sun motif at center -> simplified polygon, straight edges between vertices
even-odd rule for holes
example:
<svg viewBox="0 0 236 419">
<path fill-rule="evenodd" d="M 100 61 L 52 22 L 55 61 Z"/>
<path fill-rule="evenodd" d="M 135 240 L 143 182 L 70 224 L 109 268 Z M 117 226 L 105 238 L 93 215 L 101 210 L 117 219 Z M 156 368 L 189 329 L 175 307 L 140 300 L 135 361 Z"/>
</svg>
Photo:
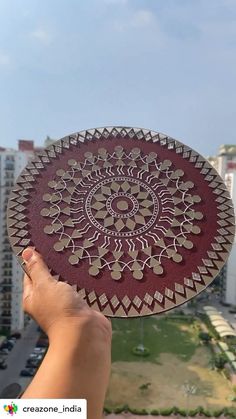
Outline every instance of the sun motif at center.
<svg viewBox="0 0 236 419">
<path fill-rule="evenodd" d="M 85 206 L 90 221 L 97 227 L 101 229 L 104 233 L 118 237 L 130 237 L 141 232 L 145 229 L 147 230 L 155 221 L 158 213 L 159 205 L 158 199 L 154 192 L 146 185 L 142 182 L 128 177 L 117 176 L 103 181 L 94 187 L 89 194 L 86 201 Z"/>
</svg>

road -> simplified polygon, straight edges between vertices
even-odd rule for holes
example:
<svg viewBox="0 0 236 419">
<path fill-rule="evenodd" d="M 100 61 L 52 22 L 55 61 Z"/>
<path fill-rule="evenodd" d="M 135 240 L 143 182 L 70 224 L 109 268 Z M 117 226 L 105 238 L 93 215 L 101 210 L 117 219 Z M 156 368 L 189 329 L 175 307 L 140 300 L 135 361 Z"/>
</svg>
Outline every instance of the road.
<svg viewBox="0 0 236 419">
<path fill-rule="evenodd" d="M 33 350 L 35 346 L 37 340 L 39 336 L 36 323 L 32 319 L 22 334 L 22 338 L 17 340 L 15 345 L 11 352 L 6 356 L 6 361 L 8 368 L 4 370 L 0 370 L 0 393 L 8 385 L 12 383 L 19 383 L 22 387 L 22 392 L 27 386 L 32 378 L 30 377 L 20 377 L 20 371 L 25 368 L 26 361 L 30 354 Z"/>
</svg>

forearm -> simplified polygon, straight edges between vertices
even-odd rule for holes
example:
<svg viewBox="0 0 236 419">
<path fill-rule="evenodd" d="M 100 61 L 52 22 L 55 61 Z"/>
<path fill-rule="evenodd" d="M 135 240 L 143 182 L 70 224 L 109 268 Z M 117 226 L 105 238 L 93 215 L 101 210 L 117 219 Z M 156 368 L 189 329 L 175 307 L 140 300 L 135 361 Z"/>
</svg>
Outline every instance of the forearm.
<svg viewBox="0 0 236 419">
<path fill-rule="evenodd" d="M 101 419 L 105 395 L 109 379 L 111 356 L 111 331 L 107 324 L 96 319 L 92 319 L 87 322 L 79 324 L 62 325 L 58 331 L 51 336 L 49 349 L 42 364 L 32 382 L 24 394 L 22 398 L 83 398 L 87 399 L 88 407 L 88 419 Z"/>
</svg>

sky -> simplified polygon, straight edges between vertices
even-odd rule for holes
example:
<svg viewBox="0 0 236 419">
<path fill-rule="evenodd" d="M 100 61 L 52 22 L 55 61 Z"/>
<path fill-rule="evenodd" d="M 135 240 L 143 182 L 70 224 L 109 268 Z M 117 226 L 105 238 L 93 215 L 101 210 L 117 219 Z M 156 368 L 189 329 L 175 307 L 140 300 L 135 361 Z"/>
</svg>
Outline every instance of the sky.
<svg viewBox="0 0 236 419">
<path fill-rule="evenodd" d="M 0 146 L 16 147 L 18 138 L 33 139 L 37 145 L 42 145 L 47 135 L 56 139 L 80 130 L 109 125 L 121 125 L 147 128 L 167 134 L 181 141 L 206 156 L 216 154 L 220 144 L 236 144 L 236 0 L 43 0 L 0 0 Z"/>
</svg>

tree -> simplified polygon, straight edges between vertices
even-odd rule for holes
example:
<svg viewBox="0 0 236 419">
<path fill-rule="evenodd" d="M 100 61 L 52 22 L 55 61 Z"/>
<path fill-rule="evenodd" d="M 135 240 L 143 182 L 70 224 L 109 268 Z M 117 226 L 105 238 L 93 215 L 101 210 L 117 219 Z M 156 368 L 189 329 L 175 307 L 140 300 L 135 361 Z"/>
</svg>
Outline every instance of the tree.
<svg viewBox="0 0 236 419">
<path fill-rule="evenodd" d="M 216 368 L 219 369 L 223 369 L 225 365 L 227 362 L 226 354 L 225 356 L 222 352 L 221 354 L 216 354 L 215 358 L 214 359 L 214 363 Z"/>
<path fill-rule="evenodd" d="M 200 340 L 202 340 L 203 343 L 207 344 L 211 341 L 211 337 L 209 333 L 205 332 L 201 332 L 203 331 L 199 332 L 198 336 Z"/>
</svg>

